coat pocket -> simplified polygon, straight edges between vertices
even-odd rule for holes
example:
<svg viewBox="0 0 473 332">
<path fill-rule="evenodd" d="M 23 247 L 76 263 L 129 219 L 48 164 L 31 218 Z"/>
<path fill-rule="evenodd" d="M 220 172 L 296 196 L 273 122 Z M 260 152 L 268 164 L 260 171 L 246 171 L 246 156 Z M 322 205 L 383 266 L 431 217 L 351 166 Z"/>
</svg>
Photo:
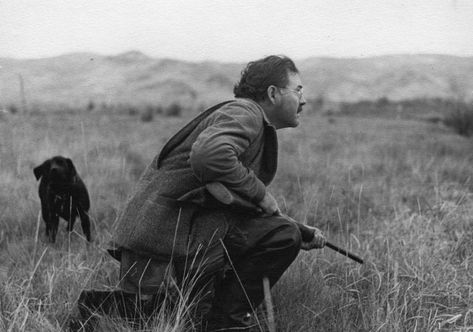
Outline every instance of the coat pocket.
<svg viewBox="0 0 473 332">
<path fill-rule="evenodd" d="M 192 228 L 192 221 L 195 210 L 195 205 L 154 194 L 145 199 L 137 213 L 134 227 L 127 242 L 130 249 L 162 258 L 173 258 L 178 259 L 183 258 L 190 254 L 188 246 Z"/>
</svg>

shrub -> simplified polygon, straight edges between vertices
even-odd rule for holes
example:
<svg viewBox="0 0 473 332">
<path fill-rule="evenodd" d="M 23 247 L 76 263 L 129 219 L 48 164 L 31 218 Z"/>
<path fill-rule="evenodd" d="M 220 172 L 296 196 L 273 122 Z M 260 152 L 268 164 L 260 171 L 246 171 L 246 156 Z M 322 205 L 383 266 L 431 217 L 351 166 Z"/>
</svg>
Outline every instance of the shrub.
<svg viewBox="0 0 473 332">
<path fill-rule="evenodd" d="M 453 128 L 460 135 L 469 137 L 469 136 L 473 135 L 473 105 L 461 102 L 457 102 L 451 106 L 451 109 L 448 113 L 444 120 L 445 125 Z"/>
<path fill-rule="evenodd" d="M 11 114 L 15 114 L 18 113 L 18 107 L 14 104 L 10 104 L 7 108 Z"/>
<path fill-rule="evenodd" d="M 165 114 L 168 116 L 172 116 L 177 117 L 181 116 L 182 112 L 182 106 L 176 103 L 173 103 L 166 109 Z"/>
<path fill-rule="evenodd" d="M 127 107 L 127 109 L 128 115 L 132 116 L 136 116 L 140 112 L 138 108 L 134 106 L 131 105 Z"/>
<path fill-rule="evenodd" d="M 145 122 L 149 122 L 153 121 L 154 117 L 154 109 L 151 107 L 146 107 L 144 111 L 145 112 L 142 112 L 140 117 L 141 121 Z"/>
<path fill-rule="evenodd" d="M 87 111 L 91 111 L 95 109 L 95 105 L 94 101 L 90 100 L 87 105 L 86 107 Z"/>
</svg>

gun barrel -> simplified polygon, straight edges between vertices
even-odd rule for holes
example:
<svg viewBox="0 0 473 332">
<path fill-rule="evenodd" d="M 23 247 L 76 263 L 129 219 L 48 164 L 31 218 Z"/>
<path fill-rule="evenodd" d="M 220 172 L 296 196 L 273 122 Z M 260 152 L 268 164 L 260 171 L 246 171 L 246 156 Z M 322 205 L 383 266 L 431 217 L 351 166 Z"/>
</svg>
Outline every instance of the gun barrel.
<svg viewBox="0 0 473 332">
<path fill-rule="evenodd" d="M 354 254 L 347 251 L 328 241 L 325 244 L 325 246 L 357 262 L 361 264 L 365 263 L 364 262 L 364 260 Z"/>
</svg>

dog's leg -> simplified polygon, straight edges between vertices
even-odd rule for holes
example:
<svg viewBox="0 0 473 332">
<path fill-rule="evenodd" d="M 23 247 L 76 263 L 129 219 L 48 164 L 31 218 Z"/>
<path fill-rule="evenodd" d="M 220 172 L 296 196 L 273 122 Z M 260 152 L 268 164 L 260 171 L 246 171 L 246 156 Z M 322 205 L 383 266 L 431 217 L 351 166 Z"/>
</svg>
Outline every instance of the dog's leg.
<svg viewBox="0 0 473 332">
<path fill-rule="evenodd" d="M 44 203 L 46 202 L 41 201 L 41 210 L 42 218 L 45 224 L 45 232 L 46 238 L 50 238 L 49 233 L 50 235 L 50 227 L 51 223 L 50 219 L 49 207 Z"/>
<path fill-rule="evenodd" d="M 90 223 L 90 219 L 88 213 L 83 209 L 79 207 L 77 210 L 78 211 L 81 222 L 81 225 L 83 232 L 87 239 L 87 241 L 91 242 L 91 236 Z"/>
<path fill-rule="evenodd" d="M 54 213 L 51 217 L 50 215 L 49 224 L 49 232 L 47 231 L 49 237 L 49 241 L 52 243 L 55 243 L 58 229 L 59 221 L 59 216 L 55 214 Z"/>
<path fill-rule="evenodd" d="M 50 223 L 49 221 L 45 221 L 46 228 L 45 233 L 45 234 L 49 241 L 51 241 L 50 234 L 51 232 L 50 227 Z"/>
</svg>

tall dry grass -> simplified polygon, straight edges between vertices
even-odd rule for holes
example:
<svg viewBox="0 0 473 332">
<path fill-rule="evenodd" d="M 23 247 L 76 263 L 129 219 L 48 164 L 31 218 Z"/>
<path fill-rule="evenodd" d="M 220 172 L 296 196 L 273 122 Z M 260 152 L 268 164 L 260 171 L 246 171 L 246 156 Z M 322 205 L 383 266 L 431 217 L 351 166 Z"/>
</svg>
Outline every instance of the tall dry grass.
<svg viewBox="0 0 473 332">
<path fill-rule="evenodd" d="M 280 131 L 279 171 L 271 189 L 285 212 L 299 220 L 322 228 L 331 240 L 364 257 L 366 262 L 362 267 L 327 249 L 301 253 L 273 291 L 278 331 L 473 331 L 473 167 L 473 141 L 454 134 L 440 126 L 412 121 L 340 117 L 330 121 L 322 116 L 305 117 L 299 128 Z M 143 122 L 137 117 L 124 114 L 116 115 L 97 112 L 14 114 L 0 121 L 0 331 L 62 331 L 71 315 L 76 315 L 76 302 L 81 290 L 87 288 L 114 288 L 118 283 L 118 265 L 105 251 L 116 216 L 141 172 L 171 134 L 184 123 L 186 119 L 157 117 L 151 122 Z M 78 223 L 73 234 L 68 236 L 63 222 L 56 245 L 49 245 L 44 238 L 44 224 L 38 219 L 40 209 L 36 182 L 31 169 L 45 159 L 60 153 L 72 158 L 91 195 L 94 243 L 87 246 Z M 164 314 L 144 329 L 151 331 L 188 331 L 185 298 L 177 312 Z M 125 323 L 103 318 L 100 327 L 105 331 L 125 331 L 129 329 Z"/>
</svg>

